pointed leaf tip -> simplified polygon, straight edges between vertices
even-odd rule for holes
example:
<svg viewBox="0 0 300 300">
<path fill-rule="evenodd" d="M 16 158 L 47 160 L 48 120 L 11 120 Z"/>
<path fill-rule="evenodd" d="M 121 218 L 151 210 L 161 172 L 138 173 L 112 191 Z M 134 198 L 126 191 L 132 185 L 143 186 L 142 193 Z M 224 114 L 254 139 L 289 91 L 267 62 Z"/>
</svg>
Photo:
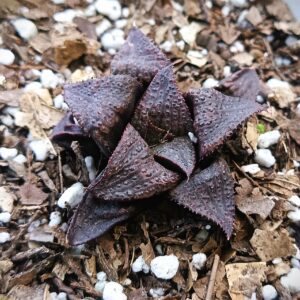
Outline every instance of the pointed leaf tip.
<svg viewBox="0 0 300 300">
<path fill-rule="evenodd" d="M 129 124 L 128 124 L 118 145 L 110 158 L 106 167 L 103 172 L 99 175 L 91 185 L 89 189 L 97 198 L 112 201 L 121 201 L 143 199 L 150 197 L 172 188 L 177 184 L 180 179 L 179 175 L 162 167 L 159 163 L 155 162 L 154 158 L 148 146 L 136 130 Z"/>
<path fill-rule="evenodd" d="M 192 131 L 192 119 L 188 108 L 182 95 L 177 87 L 173 72 L 172 66 L 168 66 L 158 72 L 148 87 L 136 109 L 133 118 L 132 123 L 149 145 L 154 145 L 161 142 L 161 140 L 168 136 L 184 136 L 190 131 Z"/>
<path fill-rule="evenodd" d="M 115 56 L 111 64 L 111 69 L 113 74 L 127 74 L 137 78 L 141 81 L 146 83 L 150 82 L 157 72 L 164 67 L 171 64 L 171 63 L 166 57 L 160 49 L 146 36 L 136 27 L 130 30 L 129 34 L 125 43 L 119 51 Z"/>
<path fill-rule="evenodd" d="M 262 111 L 263 107 L 252 99 L 248 98 L 232 97 L 225 95 L 213 89 L 196 89 L 190 91 L 187 95 L 187 100 L 190 101 L 193 107 L 194 117 L 194 130 L 199 142 L 199 155 L 201 159 L 215 151 L 218 147 L 222 145 L 225 140 L 231 136 L 233 132 L 237 129 L 239 125 L 256 112 Z"/>
<path fill-rule="evenodd" d="M 74 116 L 85 133 L 91 136 L 98 145 L 104 154 L 108 156 L 115 148 L 127 123 L 132 115 L 136 99 L 139 93 L 140 84 L 130 76 L 122 75 L 114 75 L 85 81 L 80 83 L 70 84 L 66 85 L 64 91 L 65 100 L 69 106 Z"/>
<path fill-rule="evenodd" d="M 234 211 L 234 183 L 229 173 L 229 169 L 224 160 L 218 160 L 207 168 L 203 170 L 197 170 L 190 178 L 190 179 L 179 184 L 175 189 L 170 192 L 171 199 L 177 203 L 187 208 L 195 213 L 208 218 L 220 226 L 224 231 L 229 239 L 233 231 Z"/>
<path fill-rule="evenodd" d="M 263 96 L 261 97 L 266 97 L 270 91 L 268 87 L 261 81 L 254 69 L 244 68 L 234 73 L 228 77 L 221 81 L 216 89 L 222 92 L 231 96 L 238 97 L 242 97 L 250 99 L 256 101 L 258 95 Z"/>
<path fill-rule="evenodd" d="M 67 240 L 72 245 L 79 245 L 85 243 L 102 235 L 115 225 L 131 217 L 137 211 L 137 207 L 121 203 L 100 201 L 95 199 L 92 194 L 86 193 L 82 201 L 76 210 L 71 221 L 67 234 Z"/>
<path fill-rule="evenodd" d="M 189 178 L 192 173 L 196 163 L 196 158 L 194 146 L 188 137 L 179 137 L 174 139 L 170 142 L 164 143 L 154 148 L 154 155 L 156 159 L 163 165 L 167 168 L 172 169 L 176 169 L 176 171 L 180 171 L 186 175 Z"/>
</svg>

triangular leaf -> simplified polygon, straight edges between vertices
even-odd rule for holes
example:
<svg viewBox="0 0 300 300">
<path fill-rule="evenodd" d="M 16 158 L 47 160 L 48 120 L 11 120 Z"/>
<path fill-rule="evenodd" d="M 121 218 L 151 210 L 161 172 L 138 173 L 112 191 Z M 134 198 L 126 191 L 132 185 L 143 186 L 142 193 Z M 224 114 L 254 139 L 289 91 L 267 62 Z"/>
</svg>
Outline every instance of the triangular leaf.
<svg viewBox="0 0 300 300">
<path fill-rule="evenodd" d="M 68 112 L 54 128 L 51 135 L 51 140 L 56 143 L 65 147 L 68 146 L 71 142 L 76 140 L 79 141 L 85 140 L 90 138 L 83 132 L 83 131 L 79 125 L 75 123 L 73 116 L 71 112 Z"/>
<path fill-rule="evenodd" d="M 83 200 L 79 205 L 72 219 L 68 230 L 67 237 L 68 240 L 71 245 L 79 245 L 98 237 L 106 232 L 115 225 L 131 217 L 137 210 L 137 206 L 129 206 L 131 205 L 115 202 L 111 202 L 101 201 L 94 199 L 93 195 L 89 193 L 86 193 Z"/>
<path fill-rule="evenodd" d="M 150 82 L 157 72 L 162 68 L 170 64 L 170 62 L 157 46 L 137 28 L 133 28 L 130 32 L 125 43 L 116 55 L 111 63 L 111 69 L 113 74 L 127 74 L 136 77 L 140 80 L 144 82 Z"/>
<path fill-rule="evenodd" d="M 166 167 L 178 170 L 182 172 L 189 178 L 192 173 L 196 163 L 195 149 L 192 143 L 188 137 L 179 137 L 174 139 L 170 142 L 164 143 L 154 148 L 154 155 L 156 160 Z"/>
<path fill-rule="evenodd" d="M 226 94 L 236 97 L 244 97 L 249 99 L 256 100 L 258 95 L 263 96 L 261 97 L 266 97 L 268 93 L 268 89 L 266 85 L 260 80 L 255 70 L 246 68 L 234 73 L 230 76 L 221 81 L 216 89 Z"/>
<path fill-rule="evenodd" d="M 196 89 L 191 91 L 187 94 L 187 98 L 193 107 L 194 119 L 194 129 L 199 141 L 199 154 L 201 159 L 215 151 L 233 132 L 240 124 L 253 114 L 262 110 L 264 107 L 249 98 L 231 97 L 223 94 L 213 89 Z"/>
<path fill-rule="evenodd" d="M 172 66 L 168 66 L 157 73 L 142 98 L 135 111 L 132 123 L 149 145 L 152 145 L 160 142 L 168 133 L 174 136 L 181 136 L 185 135 L 192 130 L 192 120 L 189 110 L 181 93 L 177 88 L 172 68 Z M 156 128 L 160 129 L 161 133 L 156 129 Z"/>
<path fill-rule="evenodd" d="M 174 187 L 180 179 L 179 175 L 166 169 L 155 161 L 148 146 L 135 129 L 129 123 L 118 145 L 109 160 L 107 166 L 101 174 L 94 181 L 89 188 L 96 197 L 100 199 L 114 201 L 123 201 L 137 199 L 145 199 Z"/>
<path fill-rule="evenodd" d="M 234 183 L 229 173 L 229 169 L 224 160 L 219 160 L 202 171 L 198 170 L 191 176 L 189 180 L 181 183 L 170 193 L 171 199 L 177 203 L 187 208 L 197 214 L 204 216 L 218 224 L 225 232 L 229 240 L 233 229 L 234 207 Z"/>
<path fill-rule="evenodd" d="M 92 137 L 105 155 L 109 155 L 115 148 L 121 136 L 124 129 L 132 114 L 136 99 L 138 96 L 140 86 L 136 80 L 129 76 L 123 75 L 115 75 L 89 80 L 79 83 L 71 84 L 67 84 L 64 89 L 64 94 L 65 100 L 69 106 L 74 116 L 85 133 Z"/>
</svg>

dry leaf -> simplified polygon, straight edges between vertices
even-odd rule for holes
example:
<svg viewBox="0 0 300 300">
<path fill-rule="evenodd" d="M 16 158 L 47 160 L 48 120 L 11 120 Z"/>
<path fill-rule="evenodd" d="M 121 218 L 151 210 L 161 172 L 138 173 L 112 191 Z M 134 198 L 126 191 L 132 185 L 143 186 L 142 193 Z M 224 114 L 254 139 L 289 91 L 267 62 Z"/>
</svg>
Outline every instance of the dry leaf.
<svg viewBox="0 0 300 300">
<path fill-rule="evenodd" d="M 24 127 L 28 127 L 33 138 L 42 139 L 47 139 L 47 135 L 44 130 L 49 129 L 56 125 L 62 118 L 64 114 L 51 106 L 49 106 L 48 98 L 47 96 L 42 98 L 36 93 L 28 92 L 21 97 L 20 101 L 20 106 L 21 112 L 16 113 L 16 118 L 15 122 L 17 126 Z"/>
<path fill-rule="evenodd" d="M 187 55 L 187 58 L 191 64 L 197 66 L 199 68 L 203 67 L 207 62 L 208 61 L 207 57 L 205 57 L 199 58 L 191 55 Z"/>
<path fill-rule="evenodd" d="M 273 259 L 278 257 L 282 257 L 291 256 L 296 254 L 296 249 L 291 241 L 288 233 L 284 228 L 279 231 L 268 231 L 264 230 L 256 229 L 250 241 L 251 244 L 257 254 L 262 261 L 269 261 Z"/>
<path fill-rule="evenodd" d="M 40 205 L 47 199 L 48 195 L 49 194 L 44 193 L 41 189 L 30 183 L 26 183 L 20 187 L 20 196 L 21 196 L 20 200 L 23 205 Z"/>
<path fill-rule="evenodd" d="M 16 107 L 19 105 L 19 99 L 24 93 L 25 92 L 21 89 L 16 89 L 14 90 L 0 91 L 0 103 L 3 104 Z"/>
<path fill-rule="evenodd" d="M 237 39 L 240 34 L 240 32 L 238 32 L 233 24 L 227 24 L 224 26 L 219 26 L 220 34 L 221 39 L 227 44 L 230 45 Z"/>
<path fill-rule="evenodd" d="M 191 23 L 181 28 L 180 31 L 179 31 L 184 41 L 191 46 L 194 46 L 196 39 L 198 33 L 206 27 L 202 24 L 194 22 Z"/>
<path fill-rule="evenodd" d="M 251 215 L 253 214 L 258 215 L 264 220 L 268 217 L 272 210 L 275 205 L 275 202 L 274 202 L 272 197 L 257 195 L 258 196 L 242 197 L 237 196 L 236 200 L 236 204 L 239 210 L 245 214 L 247 215 Z"/>
<path fill-rule="evenodd" d="M 289 123 L 288 129 L 291 137 L 293 138 L 298 145 L 300 145 L 300 118 L 296 118 L 292 120 Z"/>
<path fill-rule="evenodd" d="M 254 58 L 251 54 L 244 52 L 236 54 L 232 58 L 232 60 L 236 61 L 239 65 L 246 66 L 251 66 L 254 59 Z"/>
<path fill-rule="evenodd" d="M 96 51 L 100 48 L 100 44 L 96 40 L 87 38 L 84 34 L 81 33 L 71 26 L 65 26 L 63 32 L 59 32 L 58 30 L 54 30 L 50 32 L 50 36 L 52 47 L 54 50 L 54 58 L 56 63 L 60 65 L 67 65 L 72 61 L 77 59 L 84 54 L 96 54 Z"/>
<path fill-rule="evenodd" d="M 0 186 L 0 208 L 4 211 L 10 212 L 11 213 L 13 209 L 13 205 L 15 198 L 13 193 L 8 191 L 6 187 L 2 186 L 1 188 Z"/>
<path fill-rule="evenodd" d="M 247 15 L 246 14 L 246 19 L 254 26 L 256 26 L 262 22 L 263 20 L 263 18 L 260 13 L 257 7 L 255 6 L 251 6 L 251 7 Z"/>
<path fill-rule="evenodd" d="M 265 272 L 267 270 L 266 263 L 262 262 L 253 262 L 251 263 L 239 263 L 229 264 L 225 266 L 226 272 L 227 277 L 229 285 L 229 293 L 232 299 L 245 299 L 241 297 L 242 295 L 246 296 L 250 298 L 252 294 L 257 288 L 261 286 L 261 282 L 266 279 Z"/>
</svg>

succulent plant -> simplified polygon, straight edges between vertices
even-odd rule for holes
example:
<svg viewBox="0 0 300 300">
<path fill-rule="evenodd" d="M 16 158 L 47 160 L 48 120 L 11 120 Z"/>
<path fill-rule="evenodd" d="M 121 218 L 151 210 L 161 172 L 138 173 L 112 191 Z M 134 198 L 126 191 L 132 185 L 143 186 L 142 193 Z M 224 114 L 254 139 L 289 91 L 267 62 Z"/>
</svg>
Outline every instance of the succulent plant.
<svg viewBox="0 0 300 300">
<path fill-rule="evenodd" d="M 124 45 L 116 55 L 111 64 L 111 75 L 64 86 L 64 99 L 71 109 L 53 131 L 52 139 L 67 148 L 72 140 L 77 140 L 85 148 L 101 154 L 102 162 L 99 168 L 98 175 L 90 184 L 82 201 L 77 208 L 70 223 L 67 236 L 70 244 L 81 244 L 99 236 L 118 223 L 127 219 L 141 210 L 145 202 L 150 203 L 162 193 L 170 200 L 218 224 L 230 239 L 233 230 L 234 214 L 234 182 L 230 175 L 229 167 L 216 151 L 241 123 L 253 114 L 262 110 L 263 106 L 256 102 L 256 96 L 264 94 L 264 89 L 255 71 L 250 69 L 243 69 L 222 81 L 216 89 L 194 89 L 184 95 L 178 90 L 171 63 L 155 44 L 136 28 L 132 28 Z"/>
</svg>

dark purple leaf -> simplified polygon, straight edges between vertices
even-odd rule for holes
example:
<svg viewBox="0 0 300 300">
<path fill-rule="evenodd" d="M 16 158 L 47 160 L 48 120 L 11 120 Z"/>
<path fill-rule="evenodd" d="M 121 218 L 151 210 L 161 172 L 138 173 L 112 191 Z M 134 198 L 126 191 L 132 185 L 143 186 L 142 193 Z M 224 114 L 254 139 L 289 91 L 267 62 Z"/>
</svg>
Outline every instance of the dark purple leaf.
<svg viewBox="0 0 300 300">
<path fill-rule="evenodd" d="M 52 141 L 60 145 L 64 146 L 69 145 L 72 141 L 76 140 L 80 141 L 85 140 L 89 138 L 82 130 L 79 125 L 75 123 L 74 119 L 71 112 L 68 112 L 54 128 L 52 133 L 51 136 Z"/>
<path fill-rule="evenodd" d="M 123 75 L 114 75 L 85 81 L 80 83 L 71 84 L 67 84 L 64 89 L 64 94 L 65 100 L 69 106 L 74 116 L 85 133 L 93 138 L 104 154 L 109 155 L 115 148 L 121 136 L 124 129 L 132 114 L 136 99 L 139 95 L 139 90 L 140 86 L 136 80 L 129 76 Z"/>
<path fill-rule="evenodd" d="M 234 183 L 230 175 L 228 167 L 224 160 L 219 160 L 202 171 L 198 170 L 190 177 L 190 179 L 179 184 L 170 194 L 172 200 L 197 214 L 204 216 L 218 224 L 224 231 L 229 239 L 232 233 L 234 216 Z"/>
<path fill-rule="evenodd" d="M 195 151 L 194 147 L 192 143 L 188 137 L 179 137 L 174 139 L 170 142 L 164 143 L 154 148 L 154 155 L 156 160 L 166 167 L 170 169 L 174 169 L 182 172 L 189 178 L 192 173 L 195 166 L 196 160 Z"/>
<path fill-rule="evenodd" d="M 196 89 L 190 91 L 187 95 L 187 100 L 190 101 L 194 112 L 194 129 L 199 141 L 199 154 L 201 159 L 215 151 L 220 146 L 223 144 L 224 140 L 228 138 L 240 124 L 253 114 L 262 110 L 264 107 L 249 98 L 231 97 L 223 94 L 213 89 Z"/>
<path fill-rule="evenodd" d="M 130 32 L 125 43 L 116 55 L 111 63 L 111 69 L 113 74 L 127 74 L 137 78 L 143 82 L 150 82 L 157 72 L 164 67 L 171 63 L 156 45 L 137 28 L 133 28 Z"/>
<path fill-rule="evenodd" d="M 68 240 L 71 245 L 79 245 L 98 237 L 106 232 L 115 225 L 131 217 L 137 210 L 137 206 L 132 206 L 123 203 L 113 202 L 99 201 L 99 199 L 94 199 L 92 194 L 86 193 L 83 200 L 79 205 L 72 219 L 68 230 L 67 237 Z"/>
<path fill-rule="evenodd" d="M 253 69 L 249 69 L 245 68 L 235 73 L 221 81 L 218 86 L 217 89 L 222 92 L 229 95 L 236 97 L 244 97 L 249 99 L 256 100 L 258 95 L 259 95 L 265 98 L 269 92 L 267 87 L 259 78 L 255 70 Z"/>
<path fill-rule="evenodd" d="M 179 175 L 166 169 L 155 161 L 148 146 L 135 129 L 129 123 L 118 145 L 109 160 L 107 166 L 104 170 L 95 180 L 89 188 L 97 198 L 105 200 L 116 201 L 123 201 L 137 199 L 145 199 L 174 187 L 180 179 Z"/>
<path fill-rule="evenodd" d="M 192 120 L 189 110 L 181 93 L 177 88 L 173 73 L 172 66 L 168 66 L 157 73 L 142 98 L 135 111 L 132 123 L 149 145 L 157 144 L 169 134 L 175 136 L 183 136 L 192 130 Z"/>
</svg>

